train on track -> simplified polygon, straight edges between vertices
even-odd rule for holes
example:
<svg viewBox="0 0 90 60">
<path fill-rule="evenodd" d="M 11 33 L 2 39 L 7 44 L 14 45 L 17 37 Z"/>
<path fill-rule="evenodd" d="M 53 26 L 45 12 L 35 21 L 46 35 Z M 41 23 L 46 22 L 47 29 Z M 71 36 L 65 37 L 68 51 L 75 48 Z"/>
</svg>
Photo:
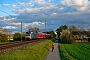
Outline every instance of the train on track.
<svg viewBox="0 0 90 60">
<path fill-rule="evenodd" d="M 25 35 L 25 40 L 36 39 L 46 39 L 51 38 L 51 34 L 42 33 L 38 32 L 26 32 Z"/>
</svg>

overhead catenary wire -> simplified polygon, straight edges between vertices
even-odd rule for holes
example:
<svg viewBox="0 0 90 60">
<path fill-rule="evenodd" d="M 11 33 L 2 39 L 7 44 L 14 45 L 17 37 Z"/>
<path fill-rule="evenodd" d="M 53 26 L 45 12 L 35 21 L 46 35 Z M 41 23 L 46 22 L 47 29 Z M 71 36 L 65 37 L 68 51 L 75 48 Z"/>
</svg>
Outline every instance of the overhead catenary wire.
<svg viewBox="0 0 90 60">
<path fill-rule="evenodd" d="M 11 17 L 16 17 L 17 14 L 18 15 L 17 13 L 13 13 L 15 14 L 16 14 L 16 15 L 13 15 L 12 15 L 7 12 L 3 10 L 5 9 L 1 10 L 0 11 L 6 14 L 10 17 L 13 18 Z M 10 10 L 12 10 L 13 9 L 8 6 L 3 5 L 5 4 L 0 3 L 0 5 L 9 9 Z M 11 12 L 12 12 L 13 11 L 11 11 Z"/>
<path fill-rule="evenodd" d="M 8 19 L 10 16 L 10 18 L 14 18 L 12 17 L 14 16 L 9 13 L 3 10 L 0 10 L 2 12 L 8 15 L 7 17 L 6 15 L 6 19 Z M 4 4 L 0 3 L 0 5 L 1 5 L 8 8 L 8 9 L 12 10 L 12 8 L 9 8 L 12 6 L 5 6 Z M 16 2 L 14 3 L 19 4 L 19 1 L 17 0 L 16 1 Z M 20 20 L 23 21 L 21 20 L 25 20 L 21 18 L 22 19 L 16 19 L 19 20 L 20 23 Z M 22 7 L 21 4 L 20 7 Z M 17 14 L 16 12 L 15 14 Z M 17 17 L 17 16 L 16 15 L 16 17 Z M 9 17 L 8 17 L 8 16 L 9 16 Z"/>
</svg>

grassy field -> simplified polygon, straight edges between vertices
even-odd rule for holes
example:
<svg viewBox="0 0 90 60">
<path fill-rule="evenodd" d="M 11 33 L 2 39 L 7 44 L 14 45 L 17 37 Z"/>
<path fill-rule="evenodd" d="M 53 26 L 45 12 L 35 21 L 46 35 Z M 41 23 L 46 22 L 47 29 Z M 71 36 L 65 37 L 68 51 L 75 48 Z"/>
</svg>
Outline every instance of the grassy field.
<svg viewBox="0 0 90 60">
<path fill-rule="evenodd" d="M 73 44 L 59 44 L 60 51 L 61 59 L 64 60 L 90 60 L 90 43 L 75 43 Z"/>
<path fill-rule="evenodd" d="M 43 60 L 43 59 L 47 53 L 49 49 L 50 48 L 52 43 L 54 42 L 50 40 L 48 40 L 46 41 L 32 45 L 33 46 L 29 46 L 25 48 L 23 48 L 19 50 L 7 53 L 0 55 L 0 60 Z"/>
</svg>

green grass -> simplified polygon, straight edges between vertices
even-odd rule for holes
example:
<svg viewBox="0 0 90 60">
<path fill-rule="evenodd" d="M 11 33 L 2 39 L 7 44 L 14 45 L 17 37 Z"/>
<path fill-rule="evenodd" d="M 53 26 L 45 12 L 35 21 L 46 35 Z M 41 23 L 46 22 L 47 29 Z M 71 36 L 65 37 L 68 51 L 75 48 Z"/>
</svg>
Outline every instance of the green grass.
<svg viewBox="0 0 90 60">
<path fill-rule="evenodd" d="M 4 44 L 9 43 L 11 42 L 0 42 L 0 44 Z"/>
<path fill-rule="evenodd" d="M 10 40 L 7 42 L 0 42 L 0 44 L 4 44 L 12 42 L 18 42 L 14 40 Z"/>
<path fill-rule="evenodd" d="M 90 43 L 75 43 L 73 44 L 61 44 L 59 45 L 60 49 L 60 53 L 61 57 L 62 60 L 90 60 Z"/>
<path fill-rule="evenodd" d="M 46 40 L 46 41 L 32 45 L 33 46 L 28 46 L 25 48 L 23 48 L 19 50 L 7 53 L 0 55 L 0 60 L 43 60 L 46 55 L 48 51 L 51 46 L 52 43 L 54 43 L 50 40 Z"/>
</svg>

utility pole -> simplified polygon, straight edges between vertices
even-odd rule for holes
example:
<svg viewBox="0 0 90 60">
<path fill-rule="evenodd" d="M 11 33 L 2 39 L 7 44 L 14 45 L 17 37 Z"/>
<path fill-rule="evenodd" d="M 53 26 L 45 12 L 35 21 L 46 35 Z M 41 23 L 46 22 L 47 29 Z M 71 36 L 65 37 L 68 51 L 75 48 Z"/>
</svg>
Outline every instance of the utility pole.
<svg viewBox="0 0 90 60">
<path fill-rule="evenodd" d="M 22 20 L 21 22 L 21 42 L 22 40 Z"/>
<path fill-rule="evenodd" d="M 46 31 L 46 19 L 45 21 L 45 33 Z"/>
</svg>

